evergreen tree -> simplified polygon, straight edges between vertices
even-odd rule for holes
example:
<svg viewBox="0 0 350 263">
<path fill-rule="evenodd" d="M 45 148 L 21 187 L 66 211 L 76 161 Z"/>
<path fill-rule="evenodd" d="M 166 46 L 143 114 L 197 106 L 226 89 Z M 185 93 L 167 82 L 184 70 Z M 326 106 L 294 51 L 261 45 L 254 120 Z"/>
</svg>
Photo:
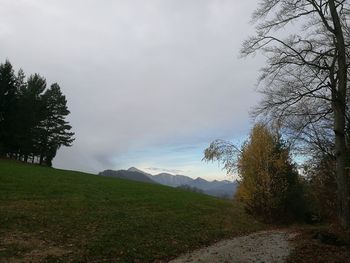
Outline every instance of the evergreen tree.
<svg viewBox="0 0 350 263">
<path fill-rule="evenodd" d="M 37 74 L 31 75 L 27 80 L 23 70 L 19 70 L 16 76 L 10 62 L 6 61 L 4 64 L 0 64 L 0 155 L 6 156 L 27 162 L 31 158 L 33 163 L 37 157 L 40 164 L 52 165 L 52 161 L 55 156 L 58 149 L 62 146 L 70 146 L 74 140 L 74 133 L 70 132 L 71 127 L 65 118 L 69 115 L 66 98 L 62 93 L 58 84 L 53 84 L 48 90 L 45 78 Z"/>
<path fill-rule="evenodd" d="M 43 102 L 45 106 L 44 113 L 44 117 L 41 122 L 39 126 L 40 132 L 39 140 L 40 154 L 40 163 L 43 163 L 44 159 L 46 164 L 50 166 L 52 165 L 52 160 L 55 156 L 58 149 L 62 146 L 71 146 L 71 144 L 74 140 L 74 133 L 70 131 L 72 127 L 68 123 L 65 119 L 70 113 L 67 107 L 67 102 L 66 98 L 62 93 L 59 85 L 55 83 L 44 93 L 43 98 Z"/>
<path fill-rule="evenodd" d="M 16 144 L 13 137 L 14 131 L 14 116 L 16 112 L 16 97 L 17 93 L 16 82 L 16 77 L 14 71 L 10 62 L 6 61 L 4 64 L 0 64 L 0 154 L 3 155 L 7 153 L 13 154 Z"/>
<path fill-rule="evenodd" d="M 19 107 L 18 116 L 20 129 L 18 137 L 19 136 L 20 152 L 26 162 L 29 155 L 38 155 L 39 151 L 36 143 L 38 134 L 39 134 L 38 126 L 43 118 L 43 112 L 44 106 L 42 100 L 42 95 L 46 87 L 46 80 L 38 74 L 36 74 L 29 77 L 27 84 L 22 86 L 20 90 L 19 103 Z"/>
</svg>

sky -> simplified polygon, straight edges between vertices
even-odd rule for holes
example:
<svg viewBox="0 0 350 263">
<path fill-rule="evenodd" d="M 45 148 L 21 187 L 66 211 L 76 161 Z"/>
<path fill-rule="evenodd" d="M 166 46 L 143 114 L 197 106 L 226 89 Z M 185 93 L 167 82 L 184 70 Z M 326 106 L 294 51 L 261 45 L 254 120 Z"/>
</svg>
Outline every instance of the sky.
<svg viewBox="0 0 350 263">
<path fill-rule="evenodd" d="M 218 163 L 207 163 L 202 161 L 204 149 L 215 139 L 225 139 L 241 144 L 253 124 L 248 112 L 260 100 L 256 87 L 259 70 L 265 61 L 259 56 L 242 59 L 239 53 L 243 41 L 254 32 L 254 25 L 250 23 L 251 14 L 257 6 L 257 0 L 76 0 L 0 0 L 0 58 L 2 63 L 8 58 L 16 70 L 22 68 L 27 75 L 39 73 L 47 79 L 48 84 L 57 82 L 66 96 L 71 113 L 68 118 L 76 137 L 72 147 L 60 149 L 53 163 L 54 167 L 96 173 L 105 169 L 126 169 L 133 166 L 151 173 L 168 172 L 213 180 L 229 179 Z"/>
</svg>

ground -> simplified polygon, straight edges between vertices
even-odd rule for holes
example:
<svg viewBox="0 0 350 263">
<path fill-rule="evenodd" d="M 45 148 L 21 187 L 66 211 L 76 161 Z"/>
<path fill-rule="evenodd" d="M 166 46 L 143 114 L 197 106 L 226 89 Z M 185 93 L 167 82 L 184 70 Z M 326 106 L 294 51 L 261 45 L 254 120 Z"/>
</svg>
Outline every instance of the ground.
<svg viewBox="0 0 350 263">
<path fill-rule="evenodd" d="M 219 240 L 264 229 L 267 227 L 247 214 L 239 203 L 154 184 L 140 183 L 77 172 L 42 167 L 4 160 L 0 160 L 0 262 L 152 262 L 156 260 L 166 261 L 188 251 L 211 244 Z"/>
<path fill-rule="evenodd" d="M 333 224 L 324 224 L 315 226 L 305 225 L 296 227 L 294 231 L 298 231 L 300 233 L 292 242 L 293 249 L 287 261 L 289 263 L 309 262 L 326 263 L 346 263 L 350 262 L 350 230 L 346 231 Z"/>
<path fill-rule="evenodd" d="M 296 233 L 291 232 L 288 230 L 272 230 L 268 231 L 264 231 L 227 240 L 221 241 L 213 245 L 181 256 L 170 263 L 199 262 L 223 263 L 226 262 L 234 263 L 249 262 L 269 262 L 280 263 L 285 262 L 292 249 L 290 242 L 290 239 L 295 237 Z"/>
<path fill-rule="evenodd" d="M 280 229 L 262 224 L 246 213 L 242 205 L 238 203 L 158 185 L 126 181 L 83 173 L 42 167 L 4 160 L 0 160 L 0 262 L 161 262 L 166 262 L 172 259 L 176 262 L 193 262 L 201 258 L 203 262 L 283 262 L 350 262 L 350 233 L 335 232 L 340 238 L 336 244 L 326 244 L 315 238 L 320 231 L 330 231 L 326 228 L 300 226 Z"/>
<path fill-rule="evenodd" d="M 318 225 L 314 226 L 306 225 L 294 225 L 287 228 L 262 231 L 255 233 L 221 241 L 207 247 L 184 254 L 170 262 L 173 263 L 193 263 L 197 262 L 226 263 L 255 263 L 260 262 L 271 263 L 284 263 L 343 263 L 350 262 L 350 231 L 343 231 L 336 230 L 328 225 Z"/>
</svg>

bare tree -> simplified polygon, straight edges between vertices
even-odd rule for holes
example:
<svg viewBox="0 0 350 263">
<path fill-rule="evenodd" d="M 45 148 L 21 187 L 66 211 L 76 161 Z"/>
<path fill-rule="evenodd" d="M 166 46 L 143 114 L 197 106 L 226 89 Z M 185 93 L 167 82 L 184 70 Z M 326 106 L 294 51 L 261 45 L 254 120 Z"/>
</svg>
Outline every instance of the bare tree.
<svg viewBox="0 0 350 263">
<path fill-rule="evenodd" d="M 304 146 L 312 146 L 335 157 L 336 163 L 336 172 L 338 207 L 338 213 L 341 224 L 345 227 L 350 227 L 350 203 L 348 181 L 346 173 L 347 144 L 346 135 L 349 131 L 349 93 L 348 82 L 350 34 L 349 24 L 350 4 L 345 0 L 261 0 L 258 8 L 253 15 L 253 19 L 257 24 L 257 34 L 243 43 L 242 55 L 249 55 L 261 50 L 267 57 L 267 66 L 262 69 L 262 75 L 260 81 L 264 98 L 254 113 L 255 116 L 264 116 L 270 119 L 278 120 L 294 138 Z M 283 37 L 282 29 L 288 29 L 297 33 Z"/>
</svg>

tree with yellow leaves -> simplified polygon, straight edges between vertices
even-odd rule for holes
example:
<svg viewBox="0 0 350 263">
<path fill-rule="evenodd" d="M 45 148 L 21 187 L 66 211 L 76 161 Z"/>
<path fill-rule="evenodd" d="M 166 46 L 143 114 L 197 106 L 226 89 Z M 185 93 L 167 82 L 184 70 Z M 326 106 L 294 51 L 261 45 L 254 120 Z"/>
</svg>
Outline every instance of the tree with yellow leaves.
<svg viewBox="0 0 350 263">
<path fill-rule="evenodd" d="M 268 221 L 283 219 L 287 219 L 303 213 L 301 205 L 301 186 L 298 181 L 298 173 L 296 168 L 291 159 L 289 149 L 285 146 L 278 133 L 273 131 L 263 124 L 256 124 L 253 128 L 248 139 L 240 149 L 229 142 L 215 141 L 205 150 L 205 155 L 204 159 L 208 161 L 218 161 L 224 164 L 224 168 L 230 173 L 237 171 L 240 178 L 240 183 L 235 198 L 244 203 L 248 211 L 259 216 Z"/>
</svg>

